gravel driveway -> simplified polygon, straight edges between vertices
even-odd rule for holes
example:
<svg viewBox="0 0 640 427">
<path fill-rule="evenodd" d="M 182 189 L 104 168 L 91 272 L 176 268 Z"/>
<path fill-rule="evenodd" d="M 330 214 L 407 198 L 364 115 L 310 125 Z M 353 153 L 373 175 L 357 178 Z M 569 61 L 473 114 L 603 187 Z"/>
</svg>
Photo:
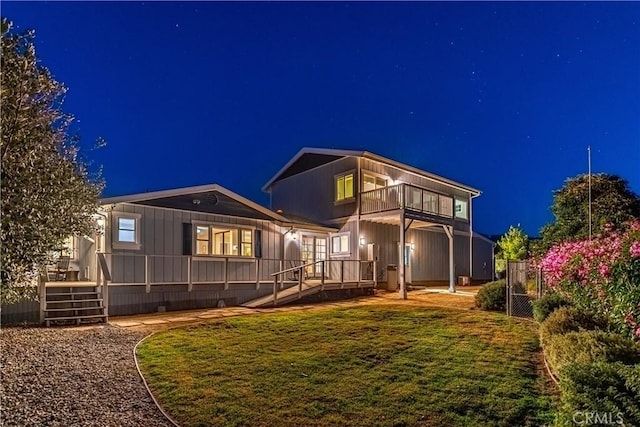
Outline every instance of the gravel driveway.
<svg viewBox="0 0 640 427">
<path fill-rule="evenodd" d="M 77 328 L 3 328 L 0 332 L 1 375 L 0 380 L 0 426 L 171 426 L 154 404 L 136 370 L 132 351 L 136 343 L 148 333 L 138 331 L 126 330 L 108 326 Z"/>
</svg>

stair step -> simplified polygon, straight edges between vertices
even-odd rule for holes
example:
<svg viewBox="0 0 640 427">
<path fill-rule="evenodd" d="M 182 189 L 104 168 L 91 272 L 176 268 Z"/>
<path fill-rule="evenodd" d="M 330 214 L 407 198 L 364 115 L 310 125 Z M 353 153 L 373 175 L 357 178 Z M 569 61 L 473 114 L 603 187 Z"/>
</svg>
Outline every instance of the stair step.
<svg viewBox="0 0 640 427">
<path fill-rule="evenodd" d="M 50 327 L 51 322 L 73 320 L 80 324 L 80 321 L 86 319 L 97 319 L 102 318 L 107 322 L 108 316 L 104 314 L 100 314 L 96 315 L 81 315 L 77 316 L 59 317 L 49 317 L 44 319 L 47 327 Z"/>
<path fill-rule="evenodd" d="M 45 312 L 59 312 L 72 311 L 93 310 L 102 310 L 103 308 L 101 305 L 100 306 L 88 307 L 79 307 L 65 308 L 45 309 Z"/>
<path fill-rule="evenodd" d="M 62 296 L 81 295 L 94 295 L 98 293 L 98 292 L 93 291 L 95 292 L 73 292 L 63 293 L 59 292 L 53 293 L 47 293 L 47 297 L 58 296 Z"/>
<path fill-rule="evenodd" d="M 47 300 L 46 303 L 48 304 L 52 304 L 71 303 L 92 302 L 101 302 L 104 300 L 99 298 L 97 299 L 87 299 L 67 300 L 53 300 L 55 301 Z"/>
</svg>

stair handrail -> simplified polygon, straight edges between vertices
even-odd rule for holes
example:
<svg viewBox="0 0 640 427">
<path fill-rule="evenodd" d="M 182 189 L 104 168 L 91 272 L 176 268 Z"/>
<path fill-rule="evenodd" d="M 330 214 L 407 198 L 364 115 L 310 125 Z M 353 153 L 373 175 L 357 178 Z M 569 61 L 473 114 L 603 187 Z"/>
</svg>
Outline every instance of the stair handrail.
<svg viewBox="0 0 640 427">
<path fill-rule="evenodd" d="M 289 272 L 295 271 L 299 271 L 298 276 L 298 298 L 301 298 L 303 279 L 303 270 L 308 267 L 313 266 L 319 263 L 322 263 L 322 283 L 324 286 L 325 260 L 319 260 L 282 270 L 271 274 L 274 278 L 273 291 L 273 306 L 277 306 L 278 277 L 280 277 L 281 288 L 284 281 L 284 275 Z"/>
</svg>

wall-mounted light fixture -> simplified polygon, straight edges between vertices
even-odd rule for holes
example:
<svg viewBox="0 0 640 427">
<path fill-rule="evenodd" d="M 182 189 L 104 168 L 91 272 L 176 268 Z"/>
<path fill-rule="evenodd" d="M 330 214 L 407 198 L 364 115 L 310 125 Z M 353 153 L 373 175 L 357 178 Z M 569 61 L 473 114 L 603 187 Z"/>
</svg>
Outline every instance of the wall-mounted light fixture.
<svg viewBox="0 0 640 427">
<path fill-rule="evenodd" d="M 411 251 L 414 251 L 415 247 L 415 244 L 412 242 L 410 245 Z"/>
<path fill-rule="evenodd" d="M 364 246 L 366 242 L 365 243 L 365 239 L 364 237 L 360 237 L 359 240 L 359 244 L 362 248 Z"/>
</svg>

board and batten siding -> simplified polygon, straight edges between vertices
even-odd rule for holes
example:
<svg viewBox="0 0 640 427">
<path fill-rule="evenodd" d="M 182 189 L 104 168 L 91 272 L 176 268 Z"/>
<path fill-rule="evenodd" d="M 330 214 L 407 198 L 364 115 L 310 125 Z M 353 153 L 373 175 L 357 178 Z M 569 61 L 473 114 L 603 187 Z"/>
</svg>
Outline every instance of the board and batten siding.
<svg viewBox="0 0 640 427">
<path fill-rule="evenodd" d="M 334 176 L 354 170 L 354 197 L 358 190 L 357 157 L 346 157 L 275 182 L 271 187 L 271 207 L 273 211 L 282 210 L 284 216 L 290 214 L 320 223 L 324 223 L 331 219 L 351 216 L 356 213 L 358 208 L 355 196 L 353 201 L 342 203 L 335 203 L 335 183 Z"/>
<path fill-rule="evenodd" d="M 486 238 L 480 236 L 474 235 L 473 240 L 473 279 L 476 280 L 489 281 L 493 280 L 494 270 L 493 252 L 495 244 Z"/>
<path fill-rule="evenodd" d="M 105 236 L 113 283 L 145 283 L 145 268 L 148 269 L 149 281 L 153 283 L 188 283 L 188 266 L 189 256 L 183 255 L 183 224 L 190 224 L 194 221 L 213 224 L 223 224 L 240 228 L 244 227 L 255 230 L 261 230 L 262 238 L 262 254 L 260 280 L 270 280 L 271 271 L 277 264 L 267 260 L 280 260 L 283 237 L 279 226 L 265 220 L 250 219 L 167 209 L 126 203 L 115 205 L 113 212 L 140 214 L 140 250 L 112 249 L 112 235 L 114 226 L 112 222 Z M 225 263 L 220 258 L 193 256 L 192 281 L 197 282 L 219 282 L 225 279 Z M 229 257 L 228 281 L 255 281 L 256 258 Z"/>
<path fill-rule="evenodd" d="M 411 252 L 411 270 L 412 282 L 437 281 L 449 281 L 449 239 L 439 226 L 426 229 L 408 229 L 406 236 L 406 244 L 413 243 L 414 248 Z M 366 243 L 360 251 L 361 258 L 366 260 L 367 252 L 366 244 L 375 243 L 378 249 L 378 269 L 377 273 L 381 281 L 386 281 L 386 272 L 388 264 L 399 265 L 399 226 L 363 221 L 360 225 L 360 233 Z M 469 236 L 462 234 L 456 234 L 454 238 L 454 263 L 456 277 L 462 275 L 468 275 L 469 267 Z"/>
</svg>

